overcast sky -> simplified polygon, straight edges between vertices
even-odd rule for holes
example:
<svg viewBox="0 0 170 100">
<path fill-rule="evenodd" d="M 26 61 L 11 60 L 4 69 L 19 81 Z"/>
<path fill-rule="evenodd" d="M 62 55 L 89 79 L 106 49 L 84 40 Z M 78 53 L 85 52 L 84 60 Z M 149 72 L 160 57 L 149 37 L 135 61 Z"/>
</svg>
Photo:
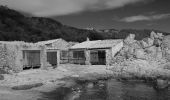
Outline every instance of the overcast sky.
<svg viewBox="0 0 170 100">
<path fill-rule="evenodd" d="M 93 28 L 100 29 L 107 29 L 111 28 L 120 29 L 128 28 L 137 29 L 156 29 L 168 32 L 170 32 L 170 0 L 0 0 L 0 4 L 2 5 L 6 5 L 10 8 L 27 13 L 33 15 L 31 16 L 48 17 L 53 18 L 63 23 L 64 24 L 74 26 L 80 28 L 95 27 Z"/>
</svg>

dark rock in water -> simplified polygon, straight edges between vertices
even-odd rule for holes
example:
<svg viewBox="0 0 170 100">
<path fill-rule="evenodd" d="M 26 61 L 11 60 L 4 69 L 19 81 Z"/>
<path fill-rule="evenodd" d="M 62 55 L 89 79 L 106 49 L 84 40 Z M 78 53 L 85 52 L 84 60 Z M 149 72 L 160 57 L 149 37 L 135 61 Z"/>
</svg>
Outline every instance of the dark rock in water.
<svg viewBox="0 0 170 100">
<path fill-rule="evenodd" d="M 2 75 L 0 75 L 0 80 L 4 80 L 4 76 Z"/>
<path fill-rule="evenodd" d="M 153 88 L 160 90 L 168 88 L 169 86 L 168 80 L 158 79 L 157 79 L 155 83 L 155 87 Z"/>
<path fill-rule="evenodd" d="M 30 89 L 35 87 L 39 87 L 43 85 L 43 83 L 34 83 L 36 84 L 25 85 L 15 86 L 11 88 L 14 90 L 25 90 Z"/>
</svg>

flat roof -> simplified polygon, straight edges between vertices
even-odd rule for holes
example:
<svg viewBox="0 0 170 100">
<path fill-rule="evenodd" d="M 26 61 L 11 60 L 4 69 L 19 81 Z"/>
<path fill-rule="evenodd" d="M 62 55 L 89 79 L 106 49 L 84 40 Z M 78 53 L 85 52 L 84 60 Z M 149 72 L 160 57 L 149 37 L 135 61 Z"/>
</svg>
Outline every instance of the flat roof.
<svg viewBox="0 0 170 100">
<path fill-rule="evenodd" d="M 109 40 L 101 40 L 91 41 L 87 41 L 80 43 L 77 44 L 71 47 L 70 49 L 95 49 L 100 48 L 98 49 L 109 48 L 113 47 L 124 40 L 120 39 L 111 39 Z"/>
</svg>

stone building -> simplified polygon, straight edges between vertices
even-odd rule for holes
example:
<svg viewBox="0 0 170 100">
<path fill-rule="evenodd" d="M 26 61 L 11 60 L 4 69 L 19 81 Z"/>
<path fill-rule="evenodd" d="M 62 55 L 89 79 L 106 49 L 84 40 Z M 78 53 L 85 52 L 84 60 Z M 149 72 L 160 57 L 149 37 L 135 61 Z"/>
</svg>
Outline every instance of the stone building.
<svg viewBox="0 0 170 100">
<path fill-rule="evenodd" d="M 69 61 L 69 48 L 76 43 L 72 42 L 66 42 L 65 40 L 61 39 L 53 39 L 55 40 L 42 41 L 35 43 L 28 43 L 20 41 L 10 41 L 12 42 L 6 41 L 0 41 L 0 68 L 2 68 L 6 70 L 11 70 L 17 72 L 21 71 L 25 69 L 32 68 L 42 68 L 44 69 L 50 66 L 56 67 L 60 64 L 68 63 Z"/>
<path fill-rule="evenodd" d="M 45 46 L 47 50 L 46 52 L 47 52 L 46 54 L 47 58 L 48 66 L 55 66 L 55 67 L 59 65 L 60 64 L 68 63 L 69 59 L 68 58 L 68 52 L 70 51 L 68 51 L 70 47 L 72 44 L 73 43 L 70 43 L 60 38 L 61 39 L 56 39 L 44 41 L 37 42 L 36 44 L 41 46 Z"/>
<path fill-rule="evenodd" d="M 70 52 L 69 55 L 70 53 L 69 61 L 70 63 L 79 64 L 85 64 L 89 65 L 93 64 L 108 65 L 109 65 L 116 54 L 122 49 L 123 45 L 123 40 L 113 40 L 109 39 L 111 40 L 104 40 L 90 41 L 88 40 L 84 42 L 80 43 L 79 43 L 75 45 L 70 48 Z"/>
<path fill-rule="evenodd" d="M 8 71 L 9 70 L 11 70 L 17 72 L 22 71 L 24 69 L 28 67 L 36 67 L 45 68 L 46 66 L 46 47 L 44 46 L 40 46 L 32 43 L 28 43 L 19 41 L 8 42 L 6 41 L 0 41 L 0 68 L 2 68 Z"/>
</svg>

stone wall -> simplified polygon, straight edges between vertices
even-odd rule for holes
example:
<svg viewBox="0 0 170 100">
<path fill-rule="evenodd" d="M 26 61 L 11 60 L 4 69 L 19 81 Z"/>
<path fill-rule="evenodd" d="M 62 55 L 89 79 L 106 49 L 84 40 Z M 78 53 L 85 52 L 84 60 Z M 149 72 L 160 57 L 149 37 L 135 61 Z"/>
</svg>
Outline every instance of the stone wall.
<svg viewBox="0 0 170 100">
<path fill-rule="evenodd" d="M 106 65 L 110 65 L 112 62 L 112 57 L 113 59 L 112 54 L 112 49 L 106 49 Z"/>
<path fill-rule="evenodd" d="M 7 62 L 6 57 L 7 54 L 5 46 L 2 44 L 0 44 L 0 68 L 5 68 L 3 67 L 7 66 Z"/>
<path fill-rule="evenodd" d="M 0 47 L 0 68 L 2 68 L 6 71 L 12 70 L 15 71 L 19 70 L 21 68 L 17 68 L 16 64 L 17 56 L 20 55 L 16 52 L 18 51 L 16 47 L 16 46 L 9 44 L 1 44 Z"/>
<path fill-rule="evenodd" d="M 91 65 L 90 60 L 90 50 L 85 50 L 84 52 L 86 60 L 85 61 L 86 66 L 87 65 Z"/>
<path fill-rule="evenodd" d="M 7 57 L 6 55 L 7 64 L 9 67 L 11 69 L 16 72 L 23 70 L 19 68 L 21 67 L 19 66 L 17 66 L 17 62 L 16 61 L 18 58 L 17 57 L 19 53 L 18 52 L 18 48 L 14 45 L 10 44 L 6 44 Z"/>
<path fill-rule="evenodd" d="M 23 70 L 23 50 L 40 50 L 41 52 L 41 64 L 43 68 L 46 66 L 46 48 L 43 46 L 36 45 L 32 43 L 18 42 L 13 41 L 15 42 L 1 42 L 0 45 L 0 68 L 2 68 L 6 71 L 9 71 L 18 72 Z"/>
<path fill-rule="evenodd" d="M 113 47 L 112 48 L 112 54 L 111 52 L 113 58 L 120 50 L 121 52 L 121 50 L 123 47 L 123 41 L 121 42 L 115 46 Z"/>
<path fill-rule="evenodd" d="M 40 52 L 40 57 L 41 67 L 42 69 L 46 69 L 47 65 L 47 50 L 45 46 L 42 46 Z"/>
</svg>

